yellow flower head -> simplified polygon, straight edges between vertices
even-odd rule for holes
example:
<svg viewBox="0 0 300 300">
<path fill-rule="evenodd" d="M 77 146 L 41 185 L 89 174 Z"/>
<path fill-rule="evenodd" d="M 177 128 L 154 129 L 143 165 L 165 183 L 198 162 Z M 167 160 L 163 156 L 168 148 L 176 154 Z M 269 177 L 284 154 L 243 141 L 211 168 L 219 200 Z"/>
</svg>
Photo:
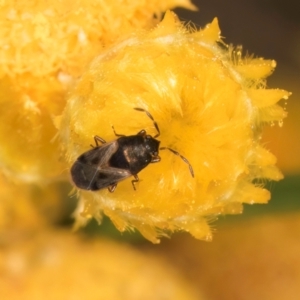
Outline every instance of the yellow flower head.
<svg viewBox="0 0 300 300">
<path fill-rule="evenodd" d="M 196 176 L 192 177 L 188 166 L 180 157 L 169 151 L 160 151 L 161 162 L 147 166 L 138 175 L 140 180 L 133 189 L 130 178 L 119 182 L 113 194 L 106 189 L 98 191 L 79 191 L 81 202 L 77 211 L 78 226 L 93 216 L 100 222 L 102 213 L 107 214 L 120 231 L 136 227 L 145 237 L 153 242 L 158 242 L 158 236 L 177 230 L 189 232 L 197 238 L 211 240 L 211 232 L 207 222 L 219 214 L 241 212 L 243 203 L 266 203 L 271 195 L 262 185 L 265 179 L 279 180 L 283 177 L 275 166 L 276 158 L 260 144 L 261 130 L 264 125 L 276 121 L 281 122 L 286 115 L 285 109 L 276 104 L 281 98 L 287 99 L 289 92 L 266 89 L 265 79 L 275 68 L 275 61 L 248 57 L 242 58 L 241 51 L 229 48 L 221 43 L 219 26 L 216 19 L 204 29 L 197 31 L 181 24 L 173 13 L 168 12 L 162 22 L 154 30 L 138 32 L 102 52 L 83 75 L 77 87 L 69 100 L 60 125 L 61 133 L 70 167 L 83 152 L 90 150 L 95 134 L 109 142 L 117 139 L 112 128 L 119 134 L 134 135 L 143 129 L 153 137 L 158 133 L 152 121 L 145 112 L 133 110 L 137 107 L 148 111 L 158 124 L 161 133 L 159 137 L 161 147 L 170 147 L 189 160 Z M 95 177 L 99 174 L 95 165 Z"/>
<path fill-rule="evenodd" d="M 51 1 L 29 0 L 12 1 L 4 0 L 0 2 L 0 113 L 0 141 L 1 145 L 0 156 L 0 165 L 3 173 L 12 179 L 24 182 L 39 182 L 46 183 L 50 180 L 56 180 L 61 177 L 64 164 L 59 155 L 59 141 L 54 139 L 57 131 L 53 123 L 53 118 L 62 113 L 69 88 L 83 71 L 91 60 L 100 53 L 104 45 L 108 45 L 118 37 L 129 33 L 138 28 L 149 28 L 156 24 L 162 12 L 169 8 L 180 6 L 192 9 L 196 8 L 187 0 L 145 1 L 74 0 L 55 0 Z"/>
</svg>

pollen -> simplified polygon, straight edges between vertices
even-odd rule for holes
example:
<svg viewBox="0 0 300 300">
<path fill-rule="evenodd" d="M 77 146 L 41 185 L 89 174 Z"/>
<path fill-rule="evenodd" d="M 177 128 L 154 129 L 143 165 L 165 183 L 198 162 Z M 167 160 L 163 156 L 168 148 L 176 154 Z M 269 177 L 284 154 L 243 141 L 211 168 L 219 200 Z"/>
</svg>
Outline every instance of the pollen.
<svg viewBox="0 0 300 300">
<path fill-rule="evenodd" d="M 95 192 L 80 190 L 81 210 L 77 211 L 77 226 L 92 216 L 101 221 L 101 214 L 106 214 L 120 231 L 128 229 L 137 229 L 148 239 L 155 243 L 159 242 L 159 237 L 175 231 L 187 231 L 198 239 L 211 240 L 212 234 L 209 223 L 220 215 L 242 213 L 243 204 L 267 203 L 271 194 L 262 184 L 268 180 L 280 180 L 283 176 L 276 166 L 276 159 L 260 142 L 263 127 L 286 118 L 286 112 L 278 102 L 289 97 L 289 92 L 279 89 L 266 89 L 266 77 L 272 73 L 276 64 L 273 60 L 243 56 L 240 48 L 228 47 L 221 39 L 217 19 L 203 29 L 195 30 L 183 25 L 172 12 L 168 12 L 161 23 L 151 30 L 141 31 L 108 48 L 92 62 L 89 70 L 84 73 L 68 103 L 62 118 L 61 136 L 65 143 L 67 160 L 71 166 L 79 155 L 88 150 L 94 135 L 98 135 L 107 141 L 113 141 L 117 139 L 112 130 L 112 126 L 123 135 L 135 135 L 142 129 L 154 137 L 156 131 L 151 120 L 133 108 L 138 107 L 149 111 L 159 126 L 161 133 L 159 137 L 162 147 L 170 147 L 189 159 L 195 174 L 193 179 L 186 164 L 170 151 L 160 151 L 161 162 L 149 165 L 138 174 L 140 179 L 134 190 L 129 179 L 119 182 L 113 194 L 106 189 Z"/>
</svg>

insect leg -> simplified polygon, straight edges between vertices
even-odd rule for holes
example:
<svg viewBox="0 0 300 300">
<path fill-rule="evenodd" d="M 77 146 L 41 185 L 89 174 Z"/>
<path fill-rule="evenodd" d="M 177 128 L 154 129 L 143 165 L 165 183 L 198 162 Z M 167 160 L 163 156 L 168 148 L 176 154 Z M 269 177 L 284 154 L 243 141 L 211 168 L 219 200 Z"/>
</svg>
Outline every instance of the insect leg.
<svg viewBox="0 0 300 300">
<path fill-rule="evenodd" d="M 99 146 L 99 142 L 102 142 L 100 143 L 104 144 L 107 142 L 105 140 L 100 137 L 96 135 L 95 137 L 94 135 L 94 140 L 97 148 Z M 91 145 L 92 148 L 95 148 L 93 147 L 95 146 Z"/>
<path fill-rule="evenodd" d="M 156 138 L 160 135 L 160 131 L 157 123 L 154 119 L 152 115 L 147 111 L 145 109 L 139 108 L 133 108 L 138 111 L 145 112 L 150 119 L 152 120 L 157 131 L 157 134 L 153 137 Z"/>
<path fill-rule="evenodd" d="M 160 150 L 164 150 L 167 149 L 173 153 L 181 158 L 189 167 L 190 172 L 193 178 L 194 176 L 194 172 L 192 167 L 188 160 L 178 152 L 170 148 L 166 147 L 161 147 Z"/>
<path fill-rule="evenodd" d="M 122 137 L 126 135 L 121 134 L 117 134 L 114 128 L 114 126 L 112 126 L 112 128 L 114 132 L 115 136 Z"/>
<path fill-rule="evenodd" d="M 161 160 L 161 158 L 157 155 L 158 156 L 153 156 L 151 160 L 151 163 L 154 163 L 162 161 Z"/>
<path fill-rule="evenodd" d="M 137 133 L 137 135 L 146 136 L 146 132 L 144 129 L 140 131 Z"/>
<path fill-rule="evenodd" d="M 132 185 L 134 190 L 136 190 L 135 184 L 138 182 L 139 182 L 139 177 L 137 175 L 133 175 L 135 179 L 133 180 L 132 181 Z"/>
<path fill-rule="evenodd" d="M 108 187 L 108 191 L 111 193 L 113 193 L 117 186 L 117 183 L 116 183 L 114 184 L 113 184 L 109 186 Z"/>
</svg>

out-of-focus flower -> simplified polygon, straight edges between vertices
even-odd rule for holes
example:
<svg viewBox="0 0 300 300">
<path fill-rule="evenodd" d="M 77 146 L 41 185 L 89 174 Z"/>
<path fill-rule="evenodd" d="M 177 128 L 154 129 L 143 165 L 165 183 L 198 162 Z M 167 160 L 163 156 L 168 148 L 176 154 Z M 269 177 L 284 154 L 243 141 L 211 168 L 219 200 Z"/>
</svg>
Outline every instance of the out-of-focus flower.
<svg viewBox="0 0 300 300">
<path fill-rule="evenodd" d="M 120 183 L 113 194 L 104 189 L 98 192 L 80 191 L 81 203 L 77 211 L 77 225 L 83 224 L 93 216 L 100 222 L 102 213 L 107 214 L 120 231 L 136 227 L 145 237 L 153 242 L 159 242 L 158 236 L 177 230 L 190 232 L 196 238 L 210 240 L 212 235 L 207 221 L 221 214 L 242 212 L 242 203 L 267 203 L 271 194 L 262 186 L 265 179 L 278 180 L 283 177 L 275 165 L 277 159 L 260 144 L 262 128 L 267 124 L 281 123 L 286 114 L 285 109 L 276 103 L 281 99 L 287 99 L 290 93 L 277 89 L 266 89 L 266 77 L 271 74 L 276 65 L 274 61 L 242 56 L 240 49 L 233 49 L 222 44 L 219 27 L 216 19 L 204 29 L 199 31 L 183 26 L 172 13 L 168 12 L 163 20 L 154 30 L 138 32 L 111 47 L 106 48 L 83 75 L 68 102 L 60 124 L 60 132 L 70 167 L 76 160 L 78 156 L 89 149 L 95 135 L 100 135 L 106 142 L 116 139 L 111 127 L 115 128 L 117 133 L 132 135 L 144 128 L 151 136 L 156 134 L 153 123 L 144 113 L 135 111 L 134 107 L 142 108 L 150 112 L 159 126 L 161 133 L 159 138 L 162 146 L 169 147 L 179 152 L 190 161 L 195 173 L 195 179 L 191 176 L 188 166 L 177 156 L 164 150 L 160 153 L 162 162 L 146 167 L 139 175 L 141 180 L 134 191 L 129 180 Z M 95 166 L 95 177 L 100 176 Z"/>
<path fill-rule="evenodd" d="M 40 227 L 45 225 L 45 221 L 40 215 L 37 207 L 33 201 L 31 191 L 28 186 L 16 185 L 7 181 L 1 174 L 0 176 L 0 239 L 0 243 L 11 235 L 13 235 L 12 232 L 20 230 L 26 230 L 29 228 L 33 228 Z"/>
<path fill-rule="evenodd" d="M 0 256 L 0 281 L 1 285 L 0 294 L 0 299 L 42 299 L 47 292 L 47 299 L 105 299 L 109 300 L 120 299 L 128 300 L 137 299 L 155 300 L 159 299 L 174 300 L 183 300 L 204 299 L 188 281 L 178 274 L 176 270 L 165 260 L 160 259 L 158 255 L 145 255 L 130 246 L 106 240 L 93 240 L 82 239 L 60 231 L 51 232 L 39 232 L 32 236 L 27 236 L 20 240 L 12 240 L 1 249 Z"/>
<path fill-rule="evenodd" d="M 0 243 L 15 237 L 15 234 L 21 237 L 23 233 L 27 234 L 37 229 L 45 228 L 51 224 L 59 223 L 68 220 L 71 213 L 75 206 L 74 198 L 67 198 L 66 195 L 70 192 L 70 187 L 68 183 L 61 182 L 59 183 L 50 183 L 46 185 L 38 185 L 22 183 L 14 184 L 2 175 L 0 175 Z"/>
<path fill-rule="evenodd" d="M 192 9 L 196 8 L 188 0 L 120 1 L 90 0 L 67 1 L 53 0 L 50 5 L 47 1 L 32 0 L 20 1 L 3 0 L 0 4 L 0 139 L 1 146 L 0 153 L 0 161 L 1 171 L 11 179 L 23 182 L 46 182 L 62 178 L 65 166 L 63 160 L 59 158 L 59 141 L 55 139 L 56 129 L 52 119 L 63 111 L 66 95 L 70 87 L 92 59 L 101 52 L 103 46 L 108 45 L 118 37 L 128 34 L 134 29 L 143 28 L 150 28 L 158 22 L 163 11 L 178 6 Z"/>
<path fill-rule="evenodd" d="M 169 259 L 182 275 L 186 276 L 192 284 L 204 293 L 208 299 L 215 300 L 223 299 L 229 300 L 233 298 L 246 300 L 259 299 L 277 300 L 286 299 L 297 299 L 300 292 L 300 260 L 299 256 L 300 248 L 299 232 L 300 228 L 300 212 L 295 212 L 263 215 L 238 221 L 228 222 L 218 227 L 218 234 L 216 234 L 212 243 L 200 243 L 188 236 L 181 235 L 165 241 L 159 248 L 148 245 L 146 254 L 158 254 Z M 248 274 L 244 277 L 240 274 Z"/>
</svg>

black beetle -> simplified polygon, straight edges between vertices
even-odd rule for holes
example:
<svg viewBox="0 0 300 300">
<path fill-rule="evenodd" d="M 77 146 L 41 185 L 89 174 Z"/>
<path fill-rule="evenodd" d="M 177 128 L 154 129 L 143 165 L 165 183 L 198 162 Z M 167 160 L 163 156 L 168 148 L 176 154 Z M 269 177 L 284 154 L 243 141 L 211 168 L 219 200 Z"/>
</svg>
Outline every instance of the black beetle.
<svg viewBox="0 0 300 300">
<path fill-rule="evenodd" d="M 156 139 L 160 134 L 158 125 L 149 112 L 141 108 L 134 108 L 135 110 L 143 112 L 152 120 L 158 133 L 153 137 L 147 134 L 145 130 L 142 130 L 135 135 L 127 136 L 116 133 L 114 127 L 112 127 L 115 135 L 119 138 L 108 143 L 99 136 L 94 137 L 96 146 L 92 149 L 80 155 L 71 168 L 71 174 L 74 184 L 81 189 L 94 191 L 106 188 L 112 193 L 117 186 L 118 182 L 132 176 L 134 177 L 132 184 L 135 191 L 135 183 L 139 181 L 138 173 L 149 164 L 159 162 L 161 158 L 158 156 L 159 150 L 167 149 L 181 158 L 184 162 L 188 164 L 191 175 L 194 177 L 193 168 L 186 158 L 173 149 L 166 147 L 159 148 L 160 141 Z"/>
</svg>

